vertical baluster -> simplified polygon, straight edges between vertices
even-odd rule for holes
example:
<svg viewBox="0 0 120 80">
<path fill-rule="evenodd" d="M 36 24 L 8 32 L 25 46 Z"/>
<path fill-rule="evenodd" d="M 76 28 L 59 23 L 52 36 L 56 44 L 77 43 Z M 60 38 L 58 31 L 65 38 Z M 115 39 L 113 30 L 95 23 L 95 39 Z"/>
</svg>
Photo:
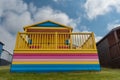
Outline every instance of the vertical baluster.
<svg viewBox="0 0 120 80">
<path fill-rule="evenodd" d="M 45 32 L 45 49 L 47 49 L 47 44 L 48 46 L 47 41 L 47 34 Z"/>
<path fill-rule="evenodd" d="M 81 47 L 81 34 L 79 34 L 79 42 L 80 42 L 79 46 Z"/>
<path fill-rule="evenodd" d="M 63 48 L 64 50 L 67 45 L 67 41 L 68 43 L 66 36 L 66 34 L 64 34 L 64 44 L 62 48 Z"/>
<path fill-rule="evenodd" d="M 84 34 L 85 42 L 84 40 L 85 47 L 84 47 L 86 50 L 86 34 L 84 32 Z"/>
<path fill-rule="evenodd" d="M 36 38 L 36 32 L 35 34 L 35 49 L 37 49 L 37 38 L 36 40 L 37 36 Z"/>
<path fill-rule="evenodd" d="M 72 45 L 73 41 L 72 38 L 72 34 L 71 31 L 69 35 L 70 37 L 70 49 L 72 49 Z"/>
<path fill-rule="evenodd" d="M 34 46 L 34 34 L 31 34 L 32 44 L 31 45 L 33 50 Z"/>
<path fill-rule="evenodd" d="M 23 49 L 25 49 L 25 45 L 24 36 L 24 32 L 22 35 L 23 47 Z"/>
<path fill-rule="evenodd" d="M 55 34 L 56 46 L 56 50 L 57 48 L 57 31 Z"/>
<path fill-rule="evenodd" d="M 87 46 L 87 41 L 86 43 L 87 40 L 86 35 L 85 33 L 85 50 Z"/>
<path fill-rule="evenodd" d="M 89 37 L 88 39 L 88 34 L 86 35 L 87 39 L 86 41 L 87 41 L 86 47 L 87 46 L 86 48 L 88 49 L 89 47 L 89 39 L 88 41 Z"/>
<path fill-rule="evenodd" d="M 25 48 L 25 50 L 27 46 L 26 45 L 26 33 L 24 33 L 24 38 Z"/>
<path fill-rule="evenodd" d="M 29 38 L 33 43 L 31 35 L 33 34 L 29 34 Z M 29 43 L 30 49 L 32 49 L 32 44 Z"/>
<path fill-rule="evenodd" d="M 63 47 L 65 43 L 64 33 L 63 35 L 62 33 L 63 39 L 63 43 L 61 47 L 63 50 Z"/>
<path fill-rule="evenodd" d="M 78 34 L 76 34 L 77 46 L 78 48 L 79 44 Z"/>
<path fill-rule="evenodd" d="M 43 34 L 41 34 L 41 45 L 43 50 L 43 40 L 42 42 L 43 38 Z"/>
<path fill-rule="evenodd" d="M 37 35 L 39 34 L 36 34 L 36 49 L 38 49 L 38 44 Z"/>
<path fill-rule="evenodd" d="M 58 49 L 60 49 L 61 43 L 61 35 L 60 37 L 61 34 L 59 32 L 58 37 Z"/>
<path fill-rule="evenodd" d="M 49 44 L 48 37 L 49 34 L 46 34 L 46 40 L 47 46 L 46 44 L 47 50 L 49 48 Z"/>
<path fill-rule="evenodd" d="M 38 37 L 38 43 L 39 49 L 42 48 L 41 43 L 41 34 L 39 32 Z"/>
<path fill-rule="evenodd" d="M 52 45 L 51 43 L 52 49 L 54 49 L 54 37 L 52 32 L 51 37 L 51 41 Z"/>
<path fill-rule="evenodd" d="M 84 39 L 83 34 L 81 35 L 82 41 L 82 48 L 85 49 L 83 48 L 84 44 Z"/>
<path fill-rule="evenodd" d="M 22 43 L 21 48 L 23 48 L 23 41 L 21 37 L 22 37 L 22 33 L 20 37 L 21 39 L 21 45 Z"/>
<path fill-rule="evenodd" d="M 76 46 L 76 33 L 75 35 L 75 48 Z"/>
<path fill-rule="evenodd" d="M 39 36 L 38 38 L 39 34 L 35 34 L 37 35 L 37 49 L 39 49 L 39 41 L 38 43 L 39 39 L 38 41 Z"/>
<path fill-rule="evenodd" d="M 41 39 L 41 34 L 38 34 L 38 41 L 39 49 L 42 48 L 41 42 L 42 44 Z"/>
</svg>

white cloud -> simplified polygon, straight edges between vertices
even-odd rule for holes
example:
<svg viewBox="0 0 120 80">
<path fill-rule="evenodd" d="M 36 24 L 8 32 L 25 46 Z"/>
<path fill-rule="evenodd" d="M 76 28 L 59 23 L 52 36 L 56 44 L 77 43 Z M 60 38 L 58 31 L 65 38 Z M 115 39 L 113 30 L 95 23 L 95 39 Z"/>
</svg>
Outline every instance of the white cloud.
<svg viewBox="0 0 120 80">
<path fill-rule="evenodd" d="M 13 11 L 19 13 L 21 13 L 27 10 L 28 8 L 27 4 L 25 3 L 21 0 L 0 0 L 0 16 L 2 16 L 3 15 L 5 11 Z"/>
<path fill-rule="evenodd" d="M 38 8 L 31 3 L 30 5 L 29 5 L 22 0 L 0 0 L 0 41 L 1 41 L 5 44 L 4 48 L 11 52 L 12 53 L 13 53 L 13 49 L 15 44 L 15 37 L 16 39 L 15 33 L 16 35 L 18 31 L 22 31 L 24 26 L 28 24 L 33 24 L 31 23 L 39 22 L 43 20 L 49 20 L 47 19 L 59 22 L 63 24 L 69 25 L 73 27 L 73 28 L 77 30 L 76 27 L 79 22 L 80 22 L 80 18 L 76 19 L 74 19 L 70 18 L 67 14 L 58 10 L 55 10 L 50 7 L 46 7 Z"/>
<path fill-rule="evenodd" d="M 34 15 L 35 12 L 36 14 L 37 9 L 36 5 L 35 7 L 33 3 L 30 3 L 29 6 L 29 8 L 28 8 L 30 12 L 30 13 Z"/>
<path fill-rule="evenodd" d="M 4 48 L 10 52 L 13 53 L 13 49 L 15 44 L 15 35 L 17 31 L 22 29 L 23 25 L 27 23 L 27 21 L 29 22 L 28 18 L 29 20 L 29 18 L 26 17 L 29 16 L 29 13 L 27 13 L 28 5 L 21 0 L 17 1 L 19 0 L 0 0 L 0 41 L 1 41 L 5 44 Z"/>
<path fill-rule="evenodd" d="M 69 18 L 70 17 L 66 14 L 60 11 L 56 10 L 54 10 L 50 7 L 42 7 L 41 9 L 40 7 L 34 16 L 34 18 L 35 22 L 36 22 L 44 20 L 51 20 L 56 21 L 63 24 L 71 26 L 74 28 L 76 27 L 78 22 L 76 20 Z M 78 19 L 77 18 L 77 20 L 78 20 Z M 79 21 L 80 21 L 80 20 L 79 19 Z"/>
<path fill-rule="evenodd" d="M 4 28 L 8 30 L 9 32 L 14 34 L 19 31 L 22 31 L 24 29 L 22 27 L 29 24 L 33 22 L 31 18 L 31 16 L 29 12 L 27 11 L 26 11 L 21 14 L 17 14 L 11 11 L 7 11 L 9 12 L 4 13 L 3 18 L 4 16 L 3 24 Z"/>
<path fill-rule="evenodd" d="M 103 15 L 113 10 L 111 9 L 114 8 L 115 8 L 117 12 L 119 12 L 120 14 L 120 1 L 118 0 L 87 0 L 85 4 L 84 3 L 85 10 L 89 19 L 93 19 L 100 15 Z"/>
<path fill-rule="evenodd" d="M 120 26 L 120 21 L 118 20 L 117 20 L 113 22 L 108 24 L 107 27 L 108 32 L 109 31 L 112 30 L 112 29 L 117 27 Z"/>
<path fill-rule="evenodd" d="M 12 54 L 13 50 L 13 49 L 15 45 L 15 36 L 10 34 L 7 30 L 3 29 L 0 25 L 0 41 L 2 41 L 5 45 L 4 44 L 4 49 L 5 49 L 11 52 Z"/>
<path fill-rule="evenodd" d="M 80 31 L 85 32 L 89 32 L 90 31 L 88 27 L 86 26 L 80 26 Z"/>
</svg>

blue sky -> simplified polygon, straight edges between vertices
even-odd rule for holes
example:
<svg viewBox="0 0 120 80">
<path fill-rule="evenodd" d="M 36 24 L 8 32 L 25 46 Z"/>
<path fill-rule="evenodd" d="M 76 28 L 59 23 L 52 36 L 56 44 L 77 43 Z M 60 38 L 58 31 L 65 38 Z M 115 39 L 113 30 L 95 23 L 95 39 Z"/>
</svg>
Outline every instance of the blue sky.
<svg viewBox="0 0 120 80">
<path fill-rule="evenodd" d="M 61 11 L 65 13 L 71 18 L 75 19 L 80 18 L 80 22 L 81 23 L 77 24 L 77 28 L 80 32 L 81 31 L 87 30 L 95 32 L 96 35 L 104 36 L 108 31 L 107 27 L 106 30 L 105 27 L 109 26 L 108 25 L 109 23 L 113 23 L 117 20 L 118 21 L 120 17 L 120 13 L 117 12 L 115 7 L 114 6 L 110 8 L 113 10 L 108 11 L 106 14 L 102 15 L 97 15 L 96 18 L 91 19 L 91 20 L 89 19 L 85 10 L 85 7 L 84 6 L 87 1 L 87 0 L 47 0 L 49 1 L 43 0 L 34 0 L 30 2 L 29 0 L 25 0 L 28 4 L 32 3 L 38 7 L 42 7 L 47 6 L 51 7 L 53 9 Z M 97 0 L 89 0 L 88 1 L 91 1 L 92 4 L 92 1 L 97 2 Z M 107 0 L 106 2 L 108 2 Z M 117 22 L 116 24 L 118 24 Z M 103 29 L 104 28 L 104 31 Z"/>
<path fill-rule="evenodd" d="M 5 44 L 4 49 L 5 47 L 8 51 L 12 52 L 15 44 L 15 40 L 17 32 L 19 31 L 23 31 L 23 27 L 26 25 L 31 24 L 49 19 L 72 27 L 74 28 L 74 32 L 94 32 L 95 34 L 96 41 L 98 41 L 104 36 L 112 29 L 119 26 L 120 24 L 120 1 L 118 0 L 0 0 L 0 41 L 1 41 Z"/>
</svg>

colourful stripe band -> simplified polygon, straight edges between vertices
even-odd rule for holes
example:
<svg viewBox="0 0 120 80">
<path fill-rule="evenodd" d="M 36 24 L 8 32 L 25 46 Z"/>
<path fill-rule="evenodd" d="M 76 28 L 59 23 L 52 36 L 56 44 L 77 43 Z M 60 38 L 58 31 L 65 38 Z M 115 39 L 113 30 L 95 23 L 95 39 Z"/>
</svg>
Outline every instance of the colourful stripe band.
<svg viewBox="0 0 120 80">
<path fill-rule="evenodd" d="M 18 65 L 14 64 L 16 65 L 13 64 L 11 68 L 11 72 L 52 72 L 63 71 L 61 72 L 66 71 L 73 71 L 77 70 L 75 71 L 82 70 L 95 70 L 100 71 L 100 65 L 98 64 L 81 64 L 83 65 L 79 64 L 73 64 L 75 65 L 71 64 L 60 64 L 62 65 L 50 64 L 51 65 L 46 64 L 32 65 L 33 64 L 27 65 L 23 65 L 25 64 L 20 65 L 16 64 Z"/>
<path fill-rule="evenodd" d="M 35 62 L 44 61 L 50 61 L 48 62 L 55 61 L 59 61 L 57 62 L 64 61 L 68 61 L 69 62 L 74 61 L 72 62 L 76 61 L 74 62 L 79 61 L 88 61 L 89 62 L 94 61 L 98 61 L 98 59 L 13 59 L 13 61 L 20 62 L 25 62 L 23 61 L 29 62 L 33 62 L 31 61 Z"/>
<path fill-rule="evenodd" d="M 98 59 L 98 58 L 97 54 L 96 56 L 15 56 L 12 58 L 17 59 Z"/>
<path fill-rule="evenodd" d="M 96 56 L 98 54 L 96 53 L 23 53 L 25 54 L 21 53 L 14 53 L 14 56 Z"/>
<path fill-rule="evenodd" d="M 90 62 L 77 62 L 79 61 L 75 62 L 71 61 L 72 62 L 67 62 L 63 61 L 65 62 L 12 62 L 12 64 L 99 64 L 99 62 L 98 61 Z"/>
</svg>

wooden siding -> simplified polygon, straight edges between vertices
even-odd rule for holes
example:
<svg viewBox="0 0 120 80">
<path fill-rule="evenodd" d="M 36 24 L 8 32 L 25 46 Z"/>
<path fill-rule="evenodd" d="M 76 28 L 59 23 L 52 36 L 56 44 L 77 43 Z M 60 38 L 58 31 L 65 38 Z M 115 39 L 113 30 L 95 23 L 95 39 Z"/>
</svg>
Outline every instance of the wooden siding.
<svg viewBox="0 0 120 80">
<path fill-rule="evenodd" d="M 119 29 L 114 29 L 114 31 L 112 31 L 100 41 L 98 42 L 97 47 L 100 59 L 100 62 L 102 66 L 110 67 L 115 68 L 120 68 L 120 38 L 119 40 L 120 34 L 120 29 L 118 28 Z"/>
</svg>

